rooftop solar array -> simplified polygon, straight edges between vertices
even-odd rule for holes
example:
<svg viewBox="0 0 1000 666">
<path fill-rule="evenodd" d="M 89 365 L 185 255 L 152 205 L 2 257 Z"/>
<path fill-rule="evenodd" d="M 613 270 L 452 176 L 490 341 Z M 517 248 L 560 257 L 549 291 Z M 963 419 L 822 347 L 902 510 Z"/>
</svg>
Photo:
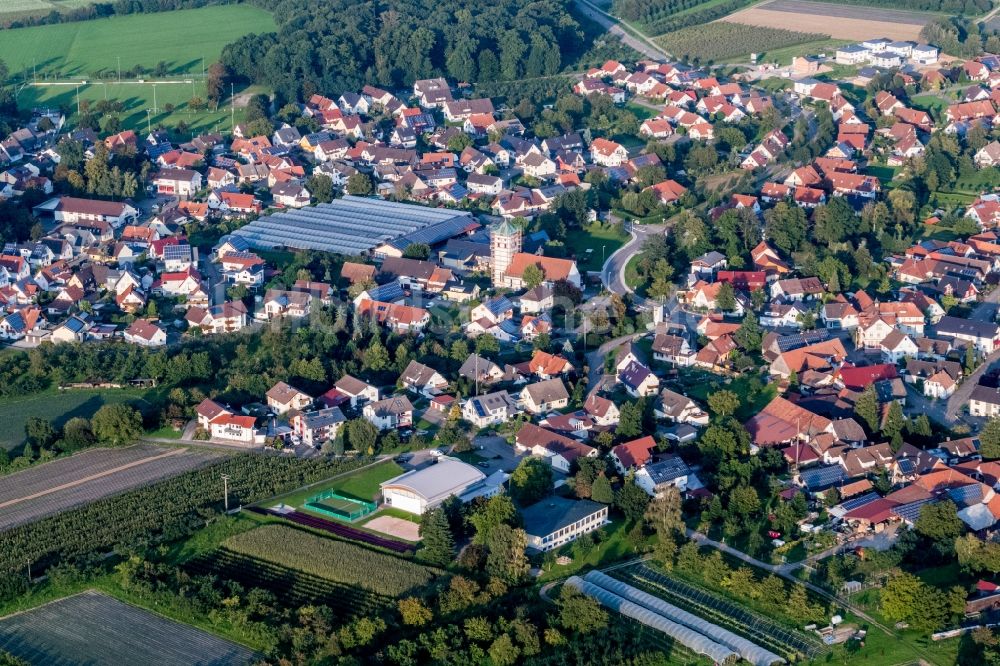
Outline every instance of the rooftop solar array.
<svg viewBox="0 0 1000 666">
<path fill-rule="evenodd" d="M 434 237 L 433 229 L 439 225 L 461 229 L 473 220 L 469 214 L 455 211 L 353 196 L 346 196 L 330 203 L 277 213 L 259 219 L 234 232 L 235 236 L 244 238 L 253 248 L 284 248 L 335 252 L 347 255 L 358 255 L 369 252 L 379 245 L 405 237 L 421 236 L 415 233 L 428 229 L 428 237 Z M 461 225 L 456 222 L 456 217 L 463 221 Z"/>
<path fill-rule="evenodd" d="M 822 489 L 837 484 L 844 480 L 845 476 L 843 469 L 839 465 L 827 466 L 804 471 L 800 474 L 800 478 L 809 490 L 813 490 Z"/>
<path fill-rule="evenodd" d="M 880 496 L 874 492 L 870 492 L 861 496 L 849 499 L 841 503 L 841 507 L 845 513 L 861 507 L 880 499 Z"/>
<path fill-rule="evenodd" d="M 916 501 L 898 506 L 892 509 L 892 512 L 904 520 L 912 523 L 916 521 L 924 505 L 931 501 L 929 498 Z"/>
</svg>

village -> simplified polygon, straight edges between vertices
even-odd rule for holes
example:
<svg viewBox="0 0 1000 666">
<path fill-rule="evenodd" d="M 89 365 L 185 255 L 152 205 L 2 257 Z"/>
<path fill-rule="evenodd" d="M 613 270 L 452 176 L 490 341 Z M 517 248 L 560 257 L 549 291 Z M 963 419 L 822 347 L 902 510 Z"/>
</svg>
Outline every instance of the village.
<svg viewBox="0 0 1000 666">
<path fill-rule="evenodd" d="M 381 484 L 383 504 L 419 516 L 453 495 L 466 502 L 497 495 L 520 472 L 542 460 L 549 484 L 522 513 L 530 552 L 546 553 L 607 526 L 614 494 L 639 489 L 651 500 L 675 488 L 688 508 L 716 515 L 702 526 L 754 545 L 752 556 L 771 565 L 822 558 L 854 547 L 888 551 L 929 505 L 950 501 L 968 532 L 988 542 L 1000 524 L 1000 412 L 1000 194 L 1000 57 L 991 54 L 946 66 L 934 46 L 875 38 L 821 57 L 796 57 L 789 78 L 753 80 L 679 62 L 605 62 L 560 94 L 614 114 L 634 114 L 628 129 L 553 125 L 545 137 L 505 105 L 445 79 L 418 80 L 407 90 L 329 91 L 272 114 L 273 134 L 256 134 L 260 121 L 176 143 L 166 131 L 99 133 L 67 126 L 64 112 L 42 108 L 0 144 L 0 198 L 31 211 L 31 238 L 5 244 L 0 261 L 0 342 L 19 351 L 50 345 L 134 345 L 156 351 L 215 336 L 256 335 L 282 326 L 320 328 L 337 319 L 383 339 L 436 342 L 447 356 L 410 358 L 385 381 L 387 362 L 341 376 L 318 392 L 283 380 L 241 405 L 211 395 L 165 424 L 187 443 L 283 451 L 290 456 L 344 455 L 344 444 L 392 437 L 402 448 L 415 437 L 426 446 L 398 456 L 406 472 Z M 768 529 L 742 535 L 734 495 L 750 486 L 756 469 L 780 470 L 778 494 L 796 513 L 762 518 Z M 140 176 L 118 173 L 120 195 L 87 195 L 64 176 L 68 158 L 93 179 L 91 164 L 147 163 Z M 330 257 L 324 274 L 295 261 L 302 255 Z M 914 101 L 942 91 L 932 113 Z M 755 459 L 742 469 L 727 457 Z M 976 183 L 972 194 L 955 183 Z"/>
</svg>

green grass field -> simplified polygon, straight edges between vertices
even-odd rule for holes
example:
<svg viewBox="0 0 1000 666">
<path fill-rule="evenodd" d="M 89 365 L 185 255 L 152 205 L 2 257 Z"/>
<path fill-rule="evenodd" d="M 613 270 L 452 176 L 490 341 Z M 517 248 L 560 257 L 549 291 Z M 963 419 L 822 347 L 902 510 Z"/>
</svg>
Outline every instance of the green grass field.
<svg viewBox="0 0 1000 666">
<path fill-rule="evenodd" d="M 120 389 L 107 390 L 76 390 L 60 392 L 54 390 L 26 397 L 12 398 L 0 401 L 0 448 L 11 449 L 20 445 L 24 438 L 24 428 L 28 419 L 32 417 L 46 418 L 59 428 L 72 417 L 90 418 L 102 405 L 134 401 L 141 402 L 143 398 L 143 391 Z"/>
<path fill-rule="evenodd" d="M 333 480 L 290 492 L 267 502 L 268 507 L 280 502 L 299 509 L 310 497 L 327 490 L 334 490 L 343 495 L 353 497 L 367 501 L 373 501 L 378 492 L 381 483 L 398 475 L 405 470 L 392 460 L 388 460 L 381 463 L 354 472 Z"/>
<path fill-rule="evenodd" d="M 106 98 L 121 101 L 125 108 L 120 117 L 124 128 L 144 132 L 150 127 L 155 128 L 159 125 L 176 129 L 182 121 L 193 133 L 219 129 L 227 131 L 231 128 L 232 117 L 229 107 L 225 105 L 217 111 L 210 110 L 195 112 L 188 109 L 188 102 L 192 96 L 192 83 L 157 84 L 155 94 L 158 113 L 146 113 L 153 108 L 154 93 L 152 84 L 126 83 L 99 83 L 80 86 L 79 90 L 80 100 L 98 101 Z M 40 106 L 61 108 L 69 113 L 71 123 L 75 114 L 77 88 L 73 86 L 27 86 L 21 90 L 18 96 L 18 106 L 27 109 Z M 194 94 L 202 96 L 206 93 L 201 81 L 193 79 Z M 235 122 L 239 124 L 244 116 L 244 109 L 238 107 L 235 111 Z M 167 104 L 173 105 L 172 111 L 167 112 Z"/>
<path fill-rule="evenodd" d="M 247 33 L 272 31 L 276 27 L 271 13 L 245 5 L 227 5 L 149 14 L 140 14 L 5 31 L 0 42 L 0 58 L 8 64 L 13 78 L 20 79 L 25 75 L 30 80 L 33 68 L 38 77 L 47 76 L 89 78 L 99 71 L 117 71 L 119 57 L 123 71 L 139 65 L 152 69 L 163 60 L 173 75 L 202 74 L 202 58 L 206 67 L 218 59 L 224 45 Z"/>
<path fill-rule="evenodd" d="M 628 240 L 628 236 L 621 231 L 618 226 L 610 226 L 598 222 L 585 226 L 582 233 L 578 232 L 568 234 L 566 240 L 567 250 L 576 257 L 578 265 L 580 271 L 600 271 L 603 265 L 602 261 L 613 254 Z"/>
<path fill-rule="evenodd" d="M 21 108 L 40 106 L 60 107 L 70 113 L 75 113 L 78 101 L 118 100 L 126 107 L 120 118 L 125 128 L 141 130 L 160 125 L 176 129 L 183 122 L 191 131 L 228 130 L 233 120 L 228 105 L 216 111 L 193 112 L 187 105 L 191 97 L 206 97 L 202 71 L 218 59 L 224 45 L 247 33 L 272 31 L 275 27 L 271 13 L 245 5 L 228 5 L 150 14 L 133 15 L 4 31 L 0 44 L 0 57 L 10 68 L 12 80 L 18 84 L 18 103 Z M 127 71 L 137 65 L 151 69 L 165 63 L 168 77 L 145 76 L 142 82 L 125 78 L 120 84 L 114 75 L 118 70 Z M 242 120 L 242 110 L 237 108 L 235 122 Z M 260 92 L 242 89 L 241 93 Z M 154 86 L 152 80 L 163 81 Z"/>
</svg>

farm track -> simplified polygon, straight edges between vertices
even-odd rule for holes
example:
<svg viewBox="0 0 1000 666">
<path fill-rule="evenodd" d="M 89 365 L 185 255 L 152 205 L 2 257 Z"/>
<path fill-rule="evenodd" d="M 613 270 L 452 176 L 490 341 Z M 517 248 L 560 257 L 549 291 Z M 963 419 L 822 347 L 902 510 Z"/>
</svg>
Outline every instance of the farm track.
<svg viewBox="0 0 1000 666">
<path fill-rule="evenodd" d="M 156 664 L 160 666 L 188 666 L 195 665 L 236 666 L 254 662 L 258 657 L 249 649 L 196 628 L 177 622 L 94 591 L 88 591 L 0 620 L 0 648 L 31 663 L 58 666 L 89 664 L 96 666 L 116 666 L 122 664 Z"/>
<path fill-rule="evenodd" d="M 218 455 L 213 453 L 139 445 L 122 449 L 96 449 L 0 478 L 0 531 L 33 521 L 191 470 L 218 459 Z"/>
</svg>

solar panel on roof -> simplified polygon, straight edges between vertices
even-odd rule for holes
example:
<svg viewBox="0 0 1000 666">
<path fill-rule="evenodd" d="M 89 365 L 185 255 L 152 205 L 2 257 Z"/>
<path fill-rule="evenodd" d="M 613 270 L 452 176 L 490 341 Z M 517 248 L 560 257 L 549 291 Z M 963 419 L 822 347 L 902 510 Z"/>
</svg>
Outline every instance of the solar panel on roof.
<svg viewBox="0 0 1000 666">
<path fill-rule="evenodd" d="M 801 473 L 800 477 L 809 489 L 819 488 L 831 486 L 843 480 L 845 477 L 843 469 L 839 466 L 835 465 L 806 471 Z"/>
<path fill-rule="evenodd" d="M 881 498 L 879 496 L 876 492 L 870 492 L 861 496 L 849 499 L 841 503 L 841 507 L 845 512 L 849 512 L 853 510 L 869 504 Z"/>
<path fill-rule="evenodd" d="M 904 474 L 912 474 L 915 470 L 915 466 L 914 461 L 908 458 L 901 458 L 897 460 L 897 464 L 901 473 Z"/>
<path fill-rule="evenodd" d="M 966 506 L 981 502 L 983 498 L 980 485 L 975 483 L 964 486 L 950 489 L 947 494 L 957 505 Z"/>
<path fill-rule="evenodd" d="M 925 499 L 898 506 L 892 509 L 892 513 L 909 522 L 914 522 L 918 517 L 923 506 L 931 501 L 930 499 Z"/>
</svg>

